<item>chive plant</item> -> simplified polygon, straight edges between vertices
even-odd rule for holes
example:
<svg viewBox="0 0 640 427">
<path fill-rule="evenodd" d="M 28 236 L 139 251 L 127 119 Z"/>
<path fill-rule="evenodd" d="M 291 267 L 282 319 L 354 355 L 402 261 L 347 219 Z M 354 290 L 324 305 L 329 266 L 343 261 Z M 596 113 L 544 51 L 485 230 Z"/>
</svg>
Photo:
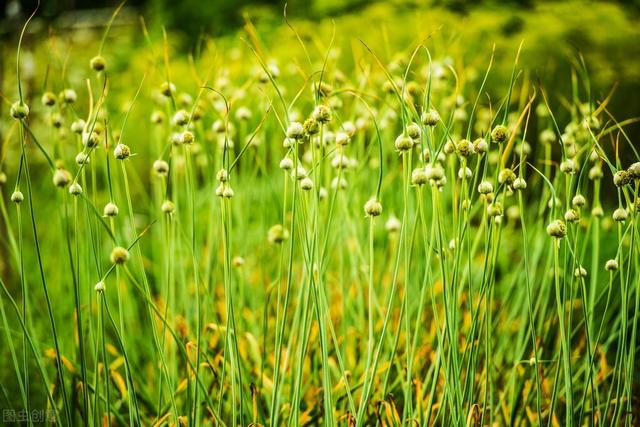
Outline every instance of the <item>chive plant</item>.
<svg viewBox="0 0 640 427">
<path fill-rule="evenodd" d="M 282 47 L 247 20 L 241 40 L 207 39 L 189 56 L 172 47 L 170 33 L 155 34 L 142 23 L 146 46 L 127 49 L 115 24 L 121 5 L 113 14 L 89 59 L 77 51 L 62 62 L 56 46 L 42 75 L 20 73 L 28 19 L 18 38 L 11 108 L 0 121 L 7 134 L 0 165 L 3 258 L 0 300 L 1 338 L 7 362 L 0 370 L 7 405 L 34 414 L 44 407 L 59 425 L 431 425 L 633 425 L 638 358 L 640 158 L 628 131 L 635 119 L 618 121 L 608 111 L 609 98 L 597 99 L 583 57 L 573 60 L 567 93 L 553 94 L 522 65 L 522 44 L 511 62 L 486 51 L 481 75 L 455 43 L 436 34 L 393 54 L 384 33 L 356 44 L 348 28 L 334 27 L 331 39 L 318 30 L 308 35 L 286 16 Z"/>
</svg>

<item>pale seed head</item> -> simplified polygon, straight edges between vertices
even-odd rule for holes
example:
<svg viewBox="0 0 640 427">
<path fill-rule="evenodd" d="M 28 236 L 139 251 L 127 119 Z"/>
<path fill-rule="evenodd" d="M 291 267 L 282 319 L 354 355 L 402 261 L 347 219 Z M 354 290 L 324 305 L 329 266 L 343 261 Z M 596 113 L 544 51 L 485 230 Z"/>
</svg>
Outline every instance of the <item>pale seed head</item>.
<svg viewBox="0 0 640 427">
<path fill-rule="evenodd" d="M 572 205 L 575 207 L 581 207 L 585 205 L 586 203 L 586 199 L 583 195 L 579 194 L 576 194 L 572 199 Z"/>
<path fill-rule="evenodd" d="M 577 278 L 583 278 L 587 276 L 587 270 L 582 266 L 580 266 L 576 268 L 574 272 L 574 276 Z"/>
<path fill-rule="evenodd" d="M 106 62 L 105 58 L 100 55 L 97 55 L 90 60 L 90 68 L 97 72 L 102 71 L 106 68 Z"/>
<path fill-rule="evenodd" d="M 628 216 L 628 212 L 624 209 L 622 208 L 618 208 L 613 212 L 612 216 L 613 220 L 617 222 L 622 222 L 626 220 Z"/>
<path fill-rule="evenodd" d="M 488 181 L 482 181 L 478 186 L 478 192 L 481 194 L 485 195 L 493 192 L 493 185 Z"/>
<path fill-rule="evenodd" d="M 373 198 L 367 201 L 364 206 L 364 209 L 366 216 L 371 217 L 376 217 L 382 214 L 382 205 L 377 199 Z"/>
<path fill-rule="evenodd" d="M 500 144 L 505 143 L 509 138 L 509 131 L 507 127 L 503 125 L 498 125 L 496 126 L 495 126 L 491 133 L 491 138 L 493 142 Z"/>
<path fill-rule="evenodd" d="M 566 226 L 564 222 L 560 220 L 553 220 L 547 227 L 547 233 L 552 237 L 560 239 L 566 236 L 567 232 Z"/>
<path fill-rule="evenodd" d="M 290 138 L 296 140 L 301 139 L 304 135 L 304 129 L 302 124 L 298 122 L 292 122 L 287 129 L 286 134 L 287 138 Z"/>
<path fill-rule="evenodd" d="M 54 173 L 53 177 L 53 181 L 54 185 L 61 188 L 66 187 L 69 183 L 71 179 L 71 175 L 70 174 L 67 170 L 63 169 L 57 169 Z"/>
<path fill-rule="evenodd" d="M 19 204 L 23 202 L 24 200 L 24 196 L 22 192 L 18 190 L 17 190 L 13 192 L 11 196 L 11 201 L 17 204 Z"/>
<path fill-rule="evenodd" d="M 21 101 L 17 101 L 11 105 L 10 109 L 10 113 L 13 118 L 19 120 L 27 118 L 29 114 L 30 110 L 27 104 Z"/>
<path fill-rule="evenodd" d="M 412 171 L 411 178 L 411 183 L 416 186 L 420 186 L 425 184 L 428 182 L 428 178 L 424 167 L 418 167 Z"/>
<path fill-rule="evenodd" d="M 114 150 L 114 155 L 116 159 L 121 160 L 127 159 L 131 155 L 130 150 L 130 149 L 127 145 L 120 143 L 118 144 L 117 144 Z"/>
<path fill-rule="evenodd" d="M 169 214 L 173 213 L 175 210 L 175 205 L 172 201 L 168 200 L 166 200 L 162 203 L 161 208 L 162 212 Z"/>
<path fill-rule="evenodd" d="M 270 243 L 275 244 L 279 244 L 285 241 L 289 238 L 289 231 L 280 224 L 273 225 L 268 231 L 267 239 Z"/>
<path fill-rule="evenodd" d="M 111 202 L 109 202 L 104 206 L 103 211 L 103 215 L 106 217 L 113 217 L 118 215 L 119 211 L 118 207 L 115 203 Z"/>
<path fill-rule="evenodd" d="M 300 188 L 305 191 L 308 191 L 312 189 L 313 187 L 313 181 L 308 177 L 304 177 L 300 182 Z"/>
<path fill-rule="evenodd" d="M 78 182 L 73 182 L 69 187 L 69 189 L 68 190 L 71 195 L 77 196 L 81 194 L 83 192 L 82 188 Z"/>
<path fill-rule="evenodd" d="M 128 261 L 130 256 L 129 252 L 126 248 L 118 246 L 117 246 L 112 249 L 112 251 L 110 255 L 110 259 L 113 264 L 123 264 Z"/>
<path fill-rule="evenodd" d="M 619 266 L 618 263 L 615 259 L 610 259 L 606 261 L 605 266 L 605 270 L 610 271 L 614 271 L 618 270 Z"/>
<path fill-rule="evenodd" d="M 169 170 L 169 164 L 165 161 L 161 159 L 154 161 L 153 166 L 153 170 L 157 175 L 161 176 L 165 176 L 168 174 Z"/>
</svg>

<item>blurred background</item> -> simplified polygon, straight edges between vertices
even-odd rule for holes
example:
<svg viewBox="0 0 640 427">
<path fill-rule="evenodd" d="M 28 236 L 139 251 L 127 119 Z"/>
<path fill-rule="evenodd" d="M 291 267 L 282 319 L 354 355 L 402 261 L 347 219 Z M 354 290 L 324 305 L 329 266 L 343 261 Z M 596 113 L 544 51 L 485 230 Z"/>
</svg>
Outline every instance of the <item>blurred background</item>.
<svg viewBox="0 0 640 427">
<path fill-rule="evenodd" d="M 482 73 L 495 43 L 497 53 L 491 85 L 499 91 L 508 82 L 512 64 L 520 43 L 524 42 L 521 62 L 533 80 L 540 80 L 552 95 L 571 96 L 572 70 L 578 68 L 582 56 L 587 67 L 593 100 L 602 100 L 614 90 L 609 109 L 620 121 L 637 116 L 640 109 L 640 24 L 640 0 L 618 1 L 464 0 L 288 0 L 287 15 L 293 20 L 306 41 L 317 39 L 329 42 L 334 22 L 337 30 L 336 45 L 347 51 L 358 38 L 371 44 L 389 65 L 393 60 L 396 46 L 406 55 L 424 36 L 429 36 L 441 48 L 440 57 L 453 56 L 457 66 L 472 64 Z M 145 49 L 145 42 L 140 20 L 142 16 L 152 38 L 160 39 L 163 25 L 170 31 L 173 50 L 192 53 L 205 41 L 217 40 L 217 46 L 247 48 L 239 39 L 248 18 L 273 52 L 286 41 L 291 48 L 292 33 L 284 26 L 283 13 L 285 1 L 278 0 L 129 0 L 114 23 L 113 41 L 130 55 L 137 49 Z M 42 3 L 28 35 L 32 38 L 86 33 L 92 31 L 99 38 L 113 11 L 121 2 L 112 0 L 47 0 Z M 2 63 L 15 48 L 19 31 L 29 13 L 36 5 L 36 0 L 5 0 L 0 11 L 0 71 L 8 66 Z M 640 135 L 635 125 L 630 131 L 637 139 Z M 393 49 L 383 50 L 380 45 L 382 41 Z"/>
</svg>

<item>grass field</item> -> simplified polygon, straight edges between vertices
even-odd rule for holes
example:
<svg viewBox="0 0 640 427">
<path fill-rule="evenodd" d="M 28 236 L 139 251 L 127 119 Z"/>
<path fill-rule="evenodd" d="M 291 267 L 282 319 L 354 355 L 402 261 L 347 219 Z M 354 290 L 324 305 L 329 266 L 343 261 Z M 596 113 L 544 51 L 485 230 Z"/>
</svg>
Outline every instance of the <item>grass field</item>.
<svg viewBox="0 0 640 427">
<path fill-rule="evenodd" d="M 631 89 L 639 77 L 638 32 L 618 5 L 570 2 L 521 13 L 494 8 L 476 9 L 464 18 L 439 8 L 427 12 L 381 4 L 315 23 L 247 12 L 243 30 L 217 39 L 203 37 L 193 48 L 185 49 L 179 34 L 149 25 L 143 18 L 122 25 L 118 8 L 100 33 L 82 29 L 32 32 L 29 20 L 3 49 L 0 168 L 0 405 L 4 424 L 98 425 L 353 426 L 634 426 L 640 424 L 640 243 L 640 166 L 637 100 Z M 572 51 L 571 42 L 589 41 Z"/>
</svg>

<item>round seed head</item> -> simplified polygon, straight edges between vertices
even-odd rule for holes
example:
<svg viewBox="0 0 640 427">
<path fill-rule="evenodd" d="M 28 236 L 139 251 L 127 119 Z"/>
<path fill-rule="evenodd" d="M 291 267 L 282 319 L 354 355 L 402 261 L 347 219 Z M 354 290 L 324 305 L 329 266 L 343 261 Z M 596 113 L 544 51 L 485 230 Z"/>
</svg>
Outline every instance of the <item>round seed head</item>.
<svg viewBox="0 0 640 427">
<path fill-rule="evenodd" d="M 340 131 L 335 133 L 335 141 L 337 145 L 343 146 L 347 145 L 350 141 L 350 137 L 349 136 L 346 132 Z"/>
<path fill-rule="evenodd" d="M 540 141 L 544 144 L 550 144 L 554 143 L 557 139 L 556 134 L 553 130 L 549 129 L 544 129 L 540 134 Z"/>
<path fill-rule="evenodd" d="M 283 147 L 288 149 L 292 147 L 293 147 L 294 143 L 296 142 L 295 139 L 286 137 L 283 141 Z"/>
<path fill-rule="evenodd" d="M 380 202 L 376 199 L 375 198 L 371 198 L 365 203 L 364 208 L 364 209 L 366 216 L 371 217 L 376 217 L 382 214 L 382 206 Z"/>
<path fill-rule="evenodd" d="M 27 104 L 21 101 L 17 101 L 12 104 L 10 109 L 10 113 L 13 118 L 17 120 L 25 119 L 29 114 L 30 110 Z"/>
<path fill-rule="evenodd" d="M 510 169 L 509 168 L 505 168 L 500 171 L 498 176 L 498 180 L 500 184 L 512 185 L 516 179 L 517 177 L 514 172 Z"/>
<path fill-rule="evenodd" d="M 445 177 L 445 172 L 443 167 L 438 163 L 433 165 L 429 164 L 425 167 L 425 172 L 429 180 L 435 182 L 442 181 Z"/>
<path fill-rule="evenodd" d="M 482 154 L 486 153 L 488 150 L 488 145 L 487 141 L 483 138 L 478 138 L 473 142 L 475 152 Z"/>
<path fill-rule="evenodd" d="M 473 174 L 471 169 L 468 167 L 464 167 L 466 168 L 460 168 L 458 171 L 458 178 L 461 179 L 469 179 L 471 178 Z"/>
<path fill-rule="evenodd" d="M 490 203 L 487 207 L 487 213 L 489 217 L 495 217 L 503 215 L 503 207 L 501 203 L 496 201 L 497 202 Z"/>
<path fill-rule="evenodd" d="M 89 154 L 84 152 L 81 152 L 76 155 L 75 160 L 77 165 L 82 166 L 80 165 L 85 165 L 90 163 L 90 158 Z"/>
<path fill-rule="evenodd" d="M 595 217 L 602 217 L 604 214 L 604 212 L 601 206 L 596 206 L 592 208 L 591 214 Z"/>
<path fill-rule="evenodd" d="M 23 202 L 24 198 L 24 196 L 22 192 L 18 190 L 17 190 L 13 192 L 11 196 L 11 201 L 17 204 L 19 204 Z"/>
<path fill-rule="evenodd" d="M 157 174 L 161 176 L 165 176 L 168 174 L 169 170 L 169 164 L 165 161 L 160 159 L 153 162 L 153 171 Z"/>
<path fill-rule="evenodd" d="M 560 169 L 563 173 L 572 175 L 576 173 L 578 169 L 577 165 L 573 159 L 567 159 L 560 164 Z"/>
<path fill-rule="evenodd" d="M 567 232 L 566 226 L 564 222 L 560 220 L 554 220 L 548 225 L 546 230 L 548 234 L 552 237 L 560 239 L 566 236 Z"/>
<path fill-rule="evenodd" d="M 94 290 L 97 292 L 104 292 L 105 288 L 105 284 L 103 281 L 99 281 L 94 287 Z"/>
<path fill-rule="evenodd" d="M 64 121 L 63 117 L 57 112 L 55 112 L 50 115 L 50 122 L 52 126 L 56 128 L 60 128 L 62 125 Z"/>
<path fill-rule="evenodd" d="M 55 186 L 62 188 L 66 187 L 69 183 L 71 179 L 71 176 L 69 172 L 64 169 L 57 169 L 54 173 L 53 178 L 53 182 Z"/>
<path fill-rule="evenodd" d="M 312 189 L 313 187 L 313 181 L 308 177 L 304 177 L 300 182 L 300 188 L 305 191 L 308 191 Z"/>
<path fill-rule="evenodd" d="M 613 213 L 612 217 L 614 221 L 618 222 L 622 222 L 626 220 L 628 216 L 628 214 L 626 210 L 622 208 L 617 208 Z"/>
<path fill-rule="evenodd" d="M 241 121 L 246 121 L 250 119 L 252 115 L 251 110 L 250 110 L 246 107 L 239 107 L 236 112 L 236 118 Z"/>
<path fill-rule="evenodd" d="M 565 212 L 564 217 L 565 221 L 570 222 L 575 222 L 579 220 L 580 219 L 579 215 L 576 210 L 572 209 L 570 209 Z"/>
<path fill-rule="evenodd" d="M 225 133 L 228 128 L 224 121 L 217 119 L 219 120 L 214 121 L 212 125 L 212 130 L 217 133 L 221 134 Z"/>
<path fill-rule="evenodd" d="M 71 104 L 77 101 L 77 94 L 74 89 L 68 88 L 62 91 L 59 97 L 62 101 L 63 103 L 67 104 Z"/>
<path fill-rule="evenodd" d="M 629 174 L 626 170 L 619 170 L 614 174 L 613 179 L 614 185 L 618 187 L 621 187 L 630 183 L 631 180 Z"/>
<path fill-rule="evenodd" d="M 224 192 L 225 188 L 224 184 L 222 183 L 216 187 L 216 188 L 215 192 L 217 197 L 223 197 Z"/>
<path fill-rule="evenodd" d="M 163 95 L 167 97 L 171 97 L 176 91 L 176 87 L 173 83 L 164 81 L 161 85 L 160 90 Z"/>
<path fill-rule="evenodd" d="M 284 228 L 281 224 L 276 224 L 271 227 L 268 231 L 267 238 L 269 242 L 273 244 L 277 244 L 281 243 L 285 241 L 289 238 L 289 234 L 288 230 Z"/>
<path fill-rule="evenodd" d="M 332 117 L 331 109 L 328 106 L 324 105 L 318 105 L 314 110 L 312 114 L 312 116 L 317 122 L 322 123 L 327 123 L 331 121 Z"/>
<path fill-rule="evenodd" d="M 83 192 L 82 188 L 79 183 L 75 182 L 70 185 L 68 190 L 71 195 L 77 196 L 81 194 Z"/>
<path fill-rule="evenodd" d="M 455 152 L 455 147 L 454 143 L 449 140 L 447 140 L 444 145 L 443 150 L 444 154 L 451 154 L 451 153 Z"/>
<path fill-rule="evenodd" d="M 80 119 L 77 119 L 71 123 L 70 130 L 74 133 L 78 134 L 82 134 L 86 124 L 84 120 Z"/>
<path fill-rule="evenodd" d="M 595 164 L 597 165 L 592 166 L 589 171 L 588 174 L 589 179 L 594 180 L 601 179 L 603 175 L 603 173 L 600 164 Z"/>
<path fill-rule="evenodd" d="M 394 233 L 399 231 L 401 227 L 401 223 L 399 219 L 395 216 L 391 215 L 388 219 L 385 224 L 385 229 L 390 233 Z"/>
<path fill-rule="evenodd" d="M 165 116 L 163 112 L 159 111 L 154 111 L 151 115 L 150 119 L 151 123 L 156 124 L 160 124 L 164 122 L 165 118 Z"/>
<path fill-rule="evenodd" d="M 423 112 L 421 116 L 422 123 L 428 126 L 436 126 L 440 120 L 440 116 L 438 112 L 437 111 L 433 109 L 429 109 L 429 110 Z"/>
<path fill-rule="evenodd" d="M 574 276 L 577 278 L 583 278 L 587 276 L 587 270 L 582 266 L 580 266 L 576 268 L 574 272 Z"/>
<path fill-rule="evenodd" d="M 411 183 L 416 186 L 421 186 L 427 183 L 428 179 L 425 168 L 423 167 L 418 167 L 412 171 L 411 178 Z"/>
<path fill-rule="evenodd" d="M 572 205 L 575 207 L 581 207 L 585 205 L 586 203 L 586 199 L 583 195 L 579 194 L 578 194 L 574 196 L 572 200 Z"/>
<path fill-rule="evenodd" d="M 478 186 L 478 192 L 481 194 L 485 195 L 493 192 L 493 185 L 488 181 L 482 181 Z"/>
<path fill-rule="evenodd" d="M 234 192 L 232 188 L 229 186 L 225 186 L 225 187 L 222 194 L 224 198 L 231 198 L 234 196 Z"/>
<path fill-rule="evenodd" d="M 465 158 L 469 156 L 474 153 L 474 148 L 473 144 L 469 141 L 465 139 L 461 139 L 456 145 L 455 150 L 458 155 L 459 156 Z"/>
<path fill-rule="evenodd" d="M 90 132 L 87 132 L 83 133 L 83 138 L 82 136 L 84 146 L 88 148 L 93 148 L 97 146 L 98 146 L 100 137 L 98 133 L 94 131 Z"/>
<path fill-rule="evenodd" d="M 295 139 L 296 140 L 301 139 L 304 135 L 304 129 L 302 124 L 298 122 L 292 122 L 287 129 L 286 134 L 287 138 Z"/>
<path fill-rule="evenodd" d="M 127 145 L 120 143 L 115 147 L 114 151 L 114 155 L 116 159 L 121 160 L 127 159 L 130 155 L 130 149 Z"/>
<path fill-rule="evenodd" d="M 118 207 L 115 203 L 111 202 L 109 202 L 104 206 L 103 211 L 103 215 L 106 217 L 113 217 L 118 215 L 119 211 Z"/>
<path fill-rule="evenodd" d="M 298 165 L 293 172 L 292 175 L 295 179 L 300 180 L 301 180 L 307 177 L 307 172 L 305 168 L 301 165 Z"/>
<path fill-rule="evenodd" d="M 496 126 L 495 126 L 491 133 L 491 138 L 493 142 L 500 144 L 505 143 L 509 138 L 509 131 L 506 126 L 502 125 L 498 125 Z"/>
<path fill-rule="evenodd" d="M 636 162 L 632 164 L 631 164 L 627 170 L 630 179 L 636 180 L 640 180 L 640 162 Z"/>
<path fill-rule="evenodd" d="M 44 106 L 50 107 L 54 105 L 55 105 L 57 99 L 54 93 L 47 91 L 42 95 L 41 100 L 41 101 Z"/>
<path fill-rule="evenodd" d="M 119 246 L 117 246 L 112 249 L 112 251 L 110 255 L 110 259 L 111 263 L 116 264 L 123 264 L 129 260 L 130 255 L 128 250 L 123 247 Z"/>
<path fill-rule="evenodd" d="M 614 271 L 618 270 L 619 266 L 618 263 L 615 259 L 610 259 L 606 261 L 605 266 L 605 270 L 610 271 Z"/>
<path fill-rule="evenodd" d="M 324 187 L 320 187 L 318 194 L 318 196 L 320 200 L 324 200 L 327 198 L 328 194 L 328 192 L 326 188 Z"/>
<path fill-rule="evenodd" d="M 406 133 L 409 137 L 415 141 L 415 140 L 419 140 L 421 137 L 421 130 L 420 126 L 416 123 L 412 123 L 408 124 L 406 129 Z"/>
<path fill-rule="evenodd" d="M 177 126 L 182 126 L 186 125 L 189 121 L 189 113 L 182 109 L 177 111 L 176 112 L 172 118 L 172 123 Z"/>
<path fill-rule="evenodd" d="M 395 149 L 400 152 L 404 152 L 408 151 L 412 148 L 414 143 L 412 139 L 408 136 L 404 134 L 401 134 L 396 138 L 395 143 Z"/>
<path fill-rule="evenodd" d="M 192 132 L 187 130 L 187 131 L 182 132 L 181 137 L 181 143 L 188 145 L 192 144 L 194 141 L 194 136 Z"/>
<path fill-rule="evenodd" d="M 161 208 L 162 212 L 169 214 L 173 213 L 175 210 L 175 205 L 172 201 L 168 200 L 166 200 L 162 203 Z"/>
<path fill-rule="evenodd" d="M 525 178 L 517 177 L 512 184 L 512 187 L 514 190 L 521 191 L 525 189 L 526 189 L 527 185 L 526 181 L 523 179 Z"/>
<path fill-rule="evenodd" d="M 319 133 L 320 129 L 319 123 L 312 117 L 311 117 L 306 120 L 305 121 L 303 125 L 304 133 L 307 135 L 314 135 L 318 133 Z"/>
<path fill-rule="evenodd" d="M 280 168 L 287 171 L 292 169 L 293 167 L 293 163 L 292 159 L 288 157 L 285 157 L 280 161 L 279 166 Z"/>
<path fill-rule="evenodd" d="M 97 55 L 90 60 L 90 68 L 97 72 L 103 71 L 106 67 L 106 62 L 105 58 L 100 55 Z"/>
</svg>

